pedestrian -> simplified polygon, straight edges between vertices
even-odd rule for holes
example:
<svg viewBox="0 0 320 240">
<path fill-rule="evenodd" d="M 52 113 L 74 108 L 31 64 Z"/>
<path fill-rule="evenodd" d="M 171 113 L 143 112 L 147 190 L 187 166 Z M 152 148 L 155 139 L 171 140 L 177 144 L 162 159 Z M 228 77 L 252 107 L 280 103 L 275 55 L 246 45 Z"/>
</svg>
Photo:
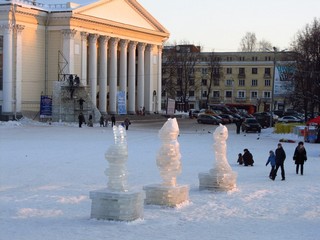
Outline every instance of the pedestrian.
<svg viewBox="0 0 320 240">
<path fill-rule="evenodd" d="M 300 167 L 300 172 L 302 176 L 303 174 L 304 166 L 304 162 L 307 161 L 307 153 L 303 142 L 299 142 L 297 147 L 295 149 L 293 159 L 295 161 L 296 167 L 296 174 L 300 173 L 299 172 L 299 165 Z"/>
<path fill-rule="evenodd" d="M 100 127 L 104 127 L 105 122 L 104 117 L 102 114 L 100 117 L 99 124 L 100 122 Z"/>
<path fill-rule="evenodd" d="M 236 133 L 239 134 L 240 134 L 240 129 L 242 124 L 242 120 L 240 119 L 239 119 L 235 121 L 236 127 Z"/>
<path fill-rule="evenodd" d="M 80 84 L 80 79 L 76 74 L 75 77 L 74 82 L 76 86 L 79 86 Z"/>
<path fill-rule="evenodd" d="M 272 176 L 273 175 L 271 179 L 274 180 L 275 180 L 276 176 L 277 176 L 277 172 L 280 166 L 281 170 L 281 173 L 282 179 L 280 180 L 284 181 L 285 179 L 285 177 L 284 162 L 286 158 L 286 154 L 283 148 L 281 143 L 278 143 L 278 147 L 275 151 L 275 155 L 276 165 L 275 171 L 274 169 Z"/>
<path fill-rule="evenodd" d="M 238 162 L 240 166 L 241 165 L 243 164 L 243 157 L 241 153 L 240 154 L 239 152 L 238 157 L 237 164 Z"/>
<path fill-rule="evenodd" d="M 127 117 L 124 121 L 124 125 L 126 130 L 128 130 L 129 125 L 131 125 L 131 123 L 129 119 Z"/>
<path fill-rule="evenodd" d="M 79 128 L 81 128 L 83 123 L 85 123 L 85 119 L 83 114 L 82 113 L 81 111 L 78 117 L 79 124 Z"/>
<path fill-rule="evenodd" d="M 88 125 L 89 127 L 93 127 L 93 118 L 91 114 L 90 113 L 88 121 Z"/>
<path fill-rule="evenodd" d="M 81 98 L 78 100 L 79 104 L 80 110 L 83 110 L 83 105 L 85 101 L 83 98 Z"/>
<path fill-rule="evenodd" d="M 115 126 L 116 122 L 115 116 L 114 113 L 111 117 L 111 121 L 112 127 Z"/>
<path fill-rule="evenodd" d="M 244 149 L 243 160 L 244 166 L 253 166 L 254 160 L 253 161 L 253 156 L 249 151 L 248 149 Z"/>
<path fill-rule="evenodd" d="M 271 170 L 269 174 L 269 178 L 272 179 L 273 173 L 274 169 L 275 171 L 276 162 L 275 155 L 274 151 L 270 150 L 269 152 L 269 156 L 267 162 L 266 161 L 266 166 L 270 163 L 271 166 Z"/>
</svg>

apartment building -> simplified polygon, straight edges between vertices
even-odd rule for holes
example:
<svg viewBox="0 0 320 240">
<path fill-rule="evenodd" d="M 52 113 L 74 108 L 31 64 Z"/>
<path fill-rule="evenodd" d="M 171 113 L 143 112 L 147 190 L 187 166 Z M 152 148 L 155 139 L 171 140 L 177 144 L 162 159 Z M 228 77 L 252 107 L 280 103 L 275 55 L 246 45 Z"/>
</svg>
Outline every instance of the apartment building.
<svg viewBox="0 0 320 240">
<path fill-rule="evenodd" d="M 269 111 L 275 109 L 283 110 L 286 106 L 286 96 L 292 90 L 291 85 L 291 79 L 285 79 L 289 76 L 283 72 L 284 66 L 288 66 L 291 61 L 287 60 L 286 53 L 266 52 L 203 52 L 199 51 L 193 53 L 196 60 L 192 69 L 187 70 L 190 78 L 188 84 L 186 96 L 186 100 L 183 104 L 180 97 L 181 93 L 178 88 L 176 99 L 178 109 L 183 110 L 194 108 L 198 109 L 205 108 L 211 104 L 227 104 L 231 106 L 237 106 L 241 108 L 246 108 L 243 106 L 249 106 L 254 107 L 255 111 Z M 165 82 L 168 75 L 166 60 L 164 57 L 163 64 L 163 79 Z M 163 86 L 163 102 L 165 102 L 167 96 L 165 86 Z M 185 64 L 178 64 L 178 69 Z M 211 64 L 214 57 L 215 65 Z M 176 82 L 179 85 L 183 79 Z M 273 108 L 270 107 L 273 102 Z"/>
</svg>

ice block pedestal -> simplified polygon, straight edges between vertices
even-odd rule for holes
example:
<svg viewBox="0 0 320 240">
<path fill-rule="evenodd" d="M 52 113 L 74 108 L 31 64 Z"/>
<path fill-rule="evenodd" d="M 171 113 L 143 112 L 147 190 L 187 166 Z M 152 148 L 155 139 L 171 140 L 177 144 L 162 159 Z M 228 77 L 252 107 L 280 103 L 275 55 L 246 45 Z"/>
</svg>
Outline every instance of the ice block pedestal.
<svg viewBox="0 0 320 240">
<path fill-rule="evenodd" d="M 156 184 L 144 186 L 144 188 L 146 195 L 145 204 L 158 205 L 173 207 L 189 200 L 189 185 L 178 185 L 176 182 L 177 175 L 181 174 L 181 161 L 180 163 L 181 156 L 180 152 L 179 145 L 177 138 L 179 134 L 179 129 L 178 124 L 176 118 L 173 119 L 168 119 L 164 125 L 159 132 L 159 136 L 162 141 L 162 145 L 158 153 L 156 162 L 163 180 L 162 184 Z"/>
<path fill-rule="evenodd" d="M 134 190 L 129 190 L 127 183 L 127 172 L 126 165 L 128 154 L 126 139 L 126 132 L 122 126 L 116 127 L 114 125 L 113 130 L 115 140 L 115 144 L 110 146 L 105 155 L 106 160 L 109 162 L 109 168 L 106 169 L 105 173 L 108 178 L 107 188 L 90 192 L 90 199 L 92 199 L 91 212 L 91 218 L 120 221 L 132 221 L 143 217 L 143 210 L 145 195 L 144 191 Z"/>
<path fill-rule="evenodd" d="M 236 188 L 236 180 L 237 176 L 236 172 L 232 171 L 232 170 L 227 160 L 226 155 L 226 150 L 227 148 L 226 141 L 228 137 L 228 131 L 226 127 L 220 124 L 217 128 L 213 134 L 214 142 L 213 146 L 215 155 L 214 167 L 206 173 L 199 173 L 198 178 L 199 176 L 199 190 L 218 190 L 227 191 Z"/>
</svg>

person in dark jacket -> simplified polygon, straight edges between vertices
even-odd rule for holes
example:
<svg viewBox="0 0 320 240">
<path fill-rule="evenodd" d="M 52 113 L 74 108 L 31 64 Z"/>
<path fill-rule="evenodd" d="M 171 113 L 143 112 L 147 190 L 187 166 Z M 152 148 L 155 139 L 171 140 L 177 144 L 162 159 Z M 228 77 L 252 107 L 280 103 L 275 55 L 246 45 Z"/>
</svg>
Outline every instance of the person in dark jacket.
<svg viewBox="0 0 320 240">
<path fill-rule="evenodd" d="M 127 117 L 124 121 L 124 125 L 126 130 L 128 130 L 129 126 L 130 124 L 131 126 L 131 123 L 129 119 Z"/>
<path fill-rule="evenodd" d="M 244 149 L 243 160 L 244 166 L 253 166 L 254 161 L 253 158 L 252 154 L 250 153 L 248 149 Z"/>
<path fill-rule="evenodd" d="M 274 169 L 275 171 L 276 162 L 275 155 L 273 151 L 271 149 L 269 152 L 269 156 L 267 161 L 266 163 L 266 167 L 270 162 L 271 167 L 271 170 L 269 174 L 269 178 L 272 179 L 273 173 Z"/>
<path fill-rule="evenodd" d="M 79 123 L 79 128 L 81 128 L 83 123 L 85 123 L 85 119 L 83 114 L 81 113 L 83 112 L 81 112 L 78 117 Z"/>
<path fill-rule="evenodd" d="M 273 170 L 273 175 L 271 179 L 274 180 L 275 180 L 276 176 L 277 176 L 277 172 L 280 166 L 281 169 L 281 173 L 282 179 L 283 182 L 285 179 L 285 173 L 284 166 L 284 162 L 286 158 L 286 154 L 283 148 L 281 143 L 278 143 L 278 147 L 275 151 L 276 167 L 274 171 Z"/>
<path fill-rule="evenodd" d="M 239 152 L 238 157 L 237 163 L 240 165 L 244 164 L 243 163 L 243 157 L 241 153 L 240 154 Z"/>
<path fill-rule="evenodd" d="M 111 117 L 111 121 L 112 127 L 115 126 L 116 122 L 116 120 L 115 115 L 112 115 Z"/>
<path fill-rule="evenodd" d="M 300 173 L 299 172 L 299 165 L 300 167 L 300 172 L 302 176 L 303 174 L 304 167 L 304 163 L 307 159 L 307 154 L 305 149 L 304 144 L 303 142 L 299 142 L 297 147 L 296 148 L 294 152 L 293 160 L 295 161 L 296 167 L 296 174 Z"/>
</svg>

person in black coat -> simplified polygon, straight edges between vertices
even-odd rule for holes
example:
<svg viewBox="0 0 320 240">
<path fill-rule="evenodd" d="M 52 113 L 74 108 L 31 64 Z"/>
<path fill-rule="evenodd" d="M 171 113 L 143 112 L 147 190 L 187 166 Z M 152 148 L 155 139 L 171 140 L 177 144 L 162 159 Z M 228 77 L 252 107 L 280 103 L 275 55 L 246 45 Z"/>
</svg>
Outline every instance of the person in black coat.
<svg viewBox="0 0 320 240">
<path fill-rule="evenodd" d="M 275 180 L 276 176 L 277 176 L 277 172 L 280 166 L 281 169 L 281 173 L 282 179 L 283 182 L 285 179 L 285 173 L 284 166 L 284 162 L 286 158 L 286 154 L 283 148 L 281 143 L 278 143 L 278 147 L 275 151 L 276 167 L 274 171 L 273 170 L 273 175 L 271 179 L 274 180 Z"/>
<path fill-rule="evenodd" d="M 244 166 L 253 166 L 254 161 L 253 158 L 252 154 L 250 153 L 248 149 L 244 149 L 243 160 Z"/>
<path fill-rule="evenodd" d="M 79 128 L 81 128 L 83 123 L 85 123 L 85 119 L 83 114 L 81 113 L 83 112 L 81 112 L 78 117 L 79 123 Z"/>
<path fill-rule="evenodd" d="M 115 115 L 112 115 L 111 119 L 112 127 L 115 126 L 116 122 Z"/>
<path fill-rule="evenodd" d="M 299 165 L 300 167 L 300 171 L 301 175 L 303 175 L 304 165 L 304 163 L 307 159 L 307 154 L 305 149 L 304 144 L 303 142 L 299 142 L 297 147 L 296 148 L 294 152 L 293 160 L 295 160 L 296 168 L 296 174 L 298 174 L 299 170 Z"/>
</svg>

